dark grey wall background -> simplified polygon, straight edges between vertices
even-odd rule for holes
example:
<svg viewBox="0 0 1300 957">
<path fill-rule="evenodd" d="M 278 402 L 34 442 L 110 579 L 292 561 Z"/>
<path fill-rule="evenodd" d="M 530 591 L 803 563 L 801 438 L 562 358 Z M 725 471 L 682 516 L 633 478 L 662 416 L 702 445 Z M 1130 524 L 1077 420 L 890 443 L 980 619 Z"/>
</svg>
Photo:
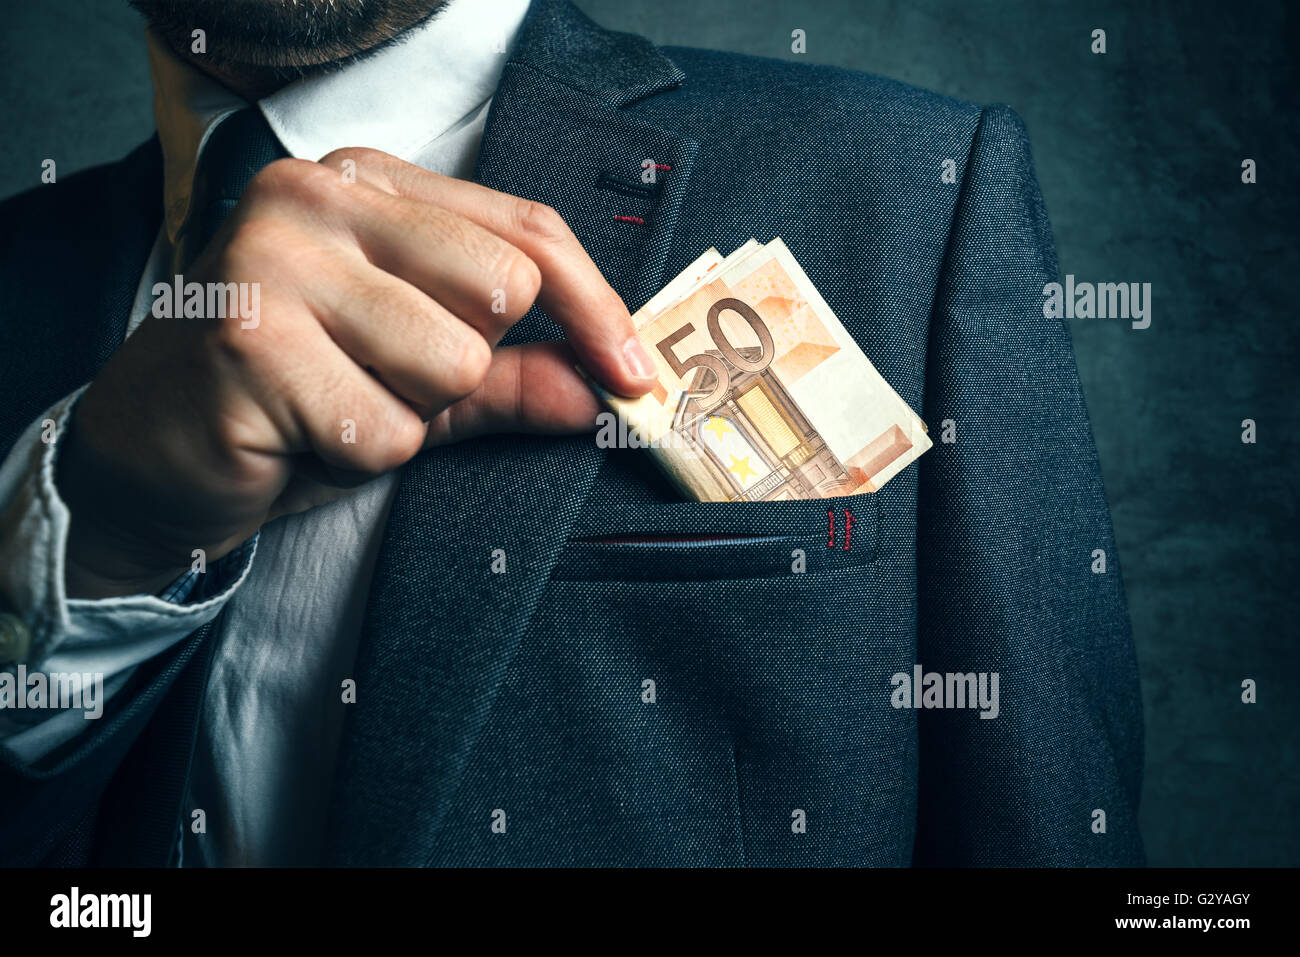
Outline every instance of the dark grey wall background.
<svg viewBox="0 0 1300 957">
<path fill-rule="evenodd" d="M 1297 137 L 1294 4 L 1183 2 L 1084 5 L 1022 0 L 842 0 L 822 3 L 773 0 L 577 0 L 580 6 L 605 26 L 642 33 L 659 43 L 717 48 L 789 60 L 792 29 L 807 31 L 807 60 L 877 73 L 970 100 L 1009 103 L 1026 118 L 1063 268 L 1081 281 L 1150 282 L 1153 288 L 1152 326 L 1137 332 L 1121 321 L 1074 320 L 1075 343 L 1115 520 L 1143 680 L 1147 727 L 1147 770 L 1142 819 L 1151 863 L 1173 865 L 1300 865 L 1296 587 L 1300 540 L 1297 530 L 1297 342 L 1293 290 L 1300 271 L 1295 242 Z M 0 196 L 38 184 L 41 159 L 55 157 L 60 175 L 118 157 L 152 132 L 149 77 L 138 20 L 122 0 L 5 1 L 0 49 Z M 1088 51 L 1093 28 L 1107 30 L 1108 53 Z M 1258 704 L 1241 703 L 1241 681 L 1258 681 Z M 1258 184 L 1240 183 L 1244 158 L 1258 162 Z M 1258 443 L 1242 444 L 1241 422 L 1256 420 Z"/>
</svg>

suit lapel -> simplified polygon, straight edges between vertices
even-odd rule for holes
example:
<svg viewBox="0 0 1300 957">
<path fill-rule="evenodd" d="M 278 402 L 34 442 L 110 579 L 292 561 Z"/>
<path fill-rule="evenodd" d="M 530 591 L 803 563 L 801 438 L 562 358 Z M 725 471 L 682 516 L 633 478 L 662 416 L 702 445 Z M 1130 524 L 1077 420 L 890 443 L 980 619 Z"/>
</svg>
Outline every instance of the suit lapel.
<svg viewBox="0 0 1300 957">
<path fill-rule="evenodd" d="M 6 285 L 0 308 L 0 453 L 5 450 L 43 409 L 93 378 L 122 342 L 134 296 L 161 221 L 161 157 L 156 136 L 118 163 L 77 174 L 5 202 L 13 232 L 3 245 L 6 274 L 17 278 Z"/>
<path fill-rule="evenodd" d="M 506 435 L 424 452 L 406 467 L 393 505 L 371 588 L 356 671 L 358 700 L 349 713 L 335 782 L 329 856 L 336 863 L 425 865 L 512 657 L 603 458 L 590 436 L 561 439 Z M 535 0 L 493 101 L 474 178 L 495 189 L 548 204 L 560 212 L 616 291 L 635 310 L 658 289 L 697 144 L 632 116 L 623 107 L 680 83 L 681 71 L 640 37 L 604 32 L 563 1 Z M 558 326 L 536 307 L 507 335 L 506 343 L 562 337 Z M 664 166 L 653 189 L 638 188 L 644 159 Z M 505 573 L 492 573 L 493 555 L 504 555 Z"/>
</svg>

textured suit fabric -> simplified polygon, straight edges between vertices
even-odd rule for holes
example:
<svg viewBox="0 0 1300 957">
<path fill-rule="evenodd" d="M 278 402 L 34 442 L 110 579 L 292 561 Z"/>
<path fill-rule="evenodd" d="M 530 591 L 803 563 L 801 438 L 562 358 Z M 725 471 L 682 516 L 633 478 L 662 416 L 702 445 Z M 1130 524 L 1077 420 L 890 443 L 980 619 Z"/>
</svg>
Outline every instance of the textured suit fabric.
<svg viewBox="0 0 1300 957">
<path fill-rule="evenodd" d="M 1024 129 L 1011 109 L 966 104 L 859 73 L 653 45 L 597 28 L 565 3 L 536 0 L 493 102 L 475 179 L 556 208 L 633 309 L 705 248 L 781 236 L 886 380 L 925 418 L 936 440 L 949 419 L 955 442 L 942 442 L 875 495 L 831 502 L 724 504 L 683 503 L 637 450 L 600 451 L 590 438 L 492 437 L 422 454 L 405 468 L 374 577 L 335 787 L 329 859 L 340 864 L 1125 864 L 1143 860 L 1136 824 L 1142 737 L 1136 670 L 1109 518 L 1066 325 L 1042 315 L 1042 287 L 1058 273 Z M 109 779 L 116 798 L 147 792 L 150 761 L 167 761 L 155 718 L 116 776 L 125 725 L 39 783 L 28 768 L 1 768 L 0 843 L 6 859 L 40 859 L 50 848 L 22 836 L 82 820 Z M 59 336 L 66 324 L 120 321 L 107 310 L 42 331 L 22 319 L 38 299 L 59 316 L 75 302 L 25 287 L 7 302 L 0 328 L 6 358 L 34 340 L 43 358 L 4 380 L 3 449 L 29 420 L 104 361 L 92 343 Z M 1000 714 L 893 708 L 891 675 L 924 670 L 1000 673 Z M 63 270 L 107 258 L 93 282 L 104 285 L 138 257 L 67 238 L 55 251 Z M 732 544 L 641 547 L 582 541 L 621 532 L 750 535 Z M 5 204 L 6 238 L 74 211 L 36 193 Z M 136 837 L 175 827 L 179 809 L 135 818 L 91 859 L 121 861 Z M 94 191 L 111 176 L 133 175 L 143 191 L 156 158 L 147 148 L 115 168 L 87 173 L 73 188 Z M 670 167 L 650 192 L 603 190 L 606 173 L 636 181 L 645 158 Z M 826 507 L 855 511 L 853 547 L 826 548 Z M 559 336 L 556 325 L 534 308 L 508 341 Z M 57 810 L 11 799 L 10 782 L 60 797 Z M 5 238 L 8 288 L 34 250 Z M 201 671 L 202 633 L 177 652 L 174 666 Z M 1105 574 L 1091 572 L 1095 549 L 1108 556 Z M 791 571 L 796 549 L 806 555 L 806 572 Z M 491 571 L 498 548 L 507 572 Z"/>
</svg>

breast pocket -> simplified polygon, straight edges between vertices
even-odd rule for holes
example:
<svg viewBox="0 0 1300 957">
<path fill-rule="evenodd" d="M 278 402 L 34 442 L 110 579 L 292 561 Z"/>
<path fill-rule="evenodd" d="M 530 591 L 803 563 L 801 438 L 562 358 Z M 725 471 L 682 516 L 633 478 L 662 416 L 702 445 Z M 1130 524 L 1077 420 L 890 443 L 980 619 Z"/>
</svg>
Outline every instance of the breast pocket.
<svg viewBox="0 0 1300 957">
<path fill-rule="evenodd" d="M 551 577 L 564 581 L 697 581 L 769 578 L 794 574 L 815 575 L 869 566 L 875 561 L 880 529 L 879 494 L 863 494 L 811 500 L 754 502 L 689 502 L 642 505 L 607 518 L 598 530 L 587 529 L 567 542 Z"/>
</svg>

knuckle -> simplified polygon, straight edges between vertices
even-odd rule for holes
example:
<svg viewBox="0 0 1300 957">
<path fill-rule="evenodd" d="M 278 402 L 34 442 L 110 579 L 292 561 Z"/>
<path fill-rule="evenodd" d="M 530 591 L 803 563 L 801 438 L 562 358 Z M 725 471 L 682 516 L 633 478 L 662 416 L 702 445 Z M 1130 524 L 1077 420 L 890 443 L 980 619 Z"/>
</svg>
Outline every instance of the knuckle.
<svg viewBox="0 0 1300 957">
<path fill-rule="evenodd" d="M 503 262 L 497 266 L 496 275 L 500 277 L 499 283 L 493 290 L 494 305 L 497 294 L 496 290 L 500 289 L 504 296 L 503 318 L 513 323 L 525 314 L 536 299 L 541 289 L 541 271 L 531 258 L 517 250 L 512 249 L 503 254 Z"/>
<path fill-rule="evenodd" d="M 414 412 L 402 412 L 392 416 L 378 409 L 375 414 L 380 426 L 378 433 L 372 441 L 358 441 L 354 444 L 339 443 L 334 450 L 335 457 L 346 464 L 347 468 L 377 476 L 403 465 L 420 451 L 424 434 L 423 424 Z M 359 428 L 377 420 L 368 418 L 358 421 Z"/>
<path fill-rule="evenodd" d="M 207 341 L 213 358 L 224 372 L 241 379 L 267 380 L 275 376 L 284 363 L 283 350 L 274 331 L 268 336 L 266 323 L 260 320 L 256 327 L 245 324 L 239 315 L 228 315 L 212 322 L 207 334 Z"/>
<path fill-rule="evenodd" d="M 400 195 L 398 184 L 407 174 L 406 166 L 419 169 L 382 150 L 359 146 L 350 146 L 333 150 L 318 161 L 319 166 L 330 171 L 334 181 L 360 182 L 393 196 Z"/>
<path fill-rule="evenodd" d="M 422 438 L 422 423 L 413 411 L 368 398 L 358 397 L 356 401 L 340 408 L 336 422 L 321 423 L 321 429 L 328 429 L 326 443 L 330 458 L 342 464 L 344 468 L 372 475 L 380 475 L 406 462 L 418 452 Z M 345 438 L 346 430 L 350 432 L 351 438 Z"/>
<path fill-rule="evenodd" d="M 481 385 L 487 374 L 492 361 L 492 350 L 485 339 L 475 333 L 466 336 L 464 344 L 459 354 L 447 369 L 445 377 L 445 387 L 455 398 L 462 398 L 472 393 Z"/>
<path fill-rule="evenodd" d="M 562 242 L 570 236 L 569 228 L 561 216 L 554 208 L 542 203 L 521 198 L 515 205 L 514 214 L 517 225 L 522 232 L 544 242 Z"/>
<path fill-rule="evenodd" d="M 256 173 L 249 182 L 245 192 L 254 191 L 279 190 L 310 174 L 309 170 L 316 165 L 308 161 L 291 157 L 285 157 L 273 161 Z"/>
<path fill-rule="evenodd" d="M 369 160 L 375 160 L 386 155 L 380 151 L 367 147 L 349 146 L 335 149 L 328 153 L 319 160 L 319 164 L 334 169 L 341 169 L 348 160 L 352 161 L 358 166 Z"/>
<path fill-rule="evenodd" d="M 336 173 L 314 162 L 293 158 L 282 158 L 267 165 L 253 177 L 245 191 L 244 197 L 250 202 L 260 202 L 275 199 L 316 202 L 328 191 L 333 191 L 337 177 Z"/>
<path fill-rule="evenodd" d="M 392 426 L 387 444 L 388 460 L 383 467 L 385 471 L 402 465 L 418 454 L 423 445 L 426 430 L 423 422 L 413 413 L 402 415 Z"/>
<path fill-rule="evenodd" d="M 213 325 L 210 335 L 214 347 L 221 358 L 238 365 L 247 365 L 255 355 L 256 344 L 260 337 L 240 335 L 241 330 L 238 322 L 223 321 Z"/>
<path fill-rule="evenodd" d="M 212 445 L 223 452 L 241 448 L 247 437 L 247 429 L 243 421 L 238 417 L 226 414 L 219 414 L 210 417 L 205 429 L 208 438 Z"/>
</svg>

